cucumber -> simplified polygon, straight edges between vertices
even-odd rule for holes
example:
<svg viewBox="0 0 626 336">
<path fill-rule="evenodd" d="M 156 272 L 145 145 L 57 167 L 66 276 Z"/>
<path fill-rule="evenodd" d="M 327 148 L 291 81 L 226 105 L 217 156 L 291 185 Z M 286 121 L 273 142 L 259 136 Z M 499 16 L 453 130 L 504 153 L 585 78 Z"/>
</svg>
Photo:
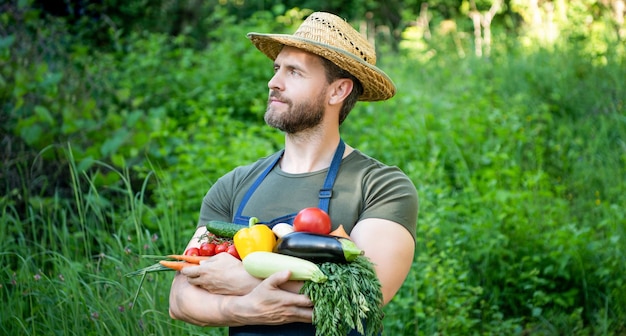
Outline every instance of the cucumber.
<svg viewBox="0 0 626 336">
<path fill-rule="evenodd" d="M 234 223 L 219 221 L 212 220 L 205 225 L 207 230 L 212 233 L 219 237 L 228 238 L 233 238 L 236 233 L 241 229 L 248 227 L 243 225 L 239 225 Z"/>
</svg>

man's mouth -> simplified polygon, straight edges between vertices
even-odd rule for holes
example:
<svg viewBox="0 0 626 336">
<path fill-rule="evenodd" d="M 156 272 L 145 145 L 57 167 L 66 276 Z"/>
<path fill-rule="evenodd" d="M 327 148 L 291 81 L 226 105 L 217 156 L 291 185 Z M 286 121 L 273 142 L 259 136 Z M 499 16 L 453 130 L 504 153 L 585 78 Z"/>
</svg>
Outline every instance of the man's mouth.
<svg viewBox="0 0 626 336">
<path fill-rule="evenodd" d="M 280 98 L 279 94 L 272 92 L 270 95 L 269 100 L 269 104 L 278 103 L 282 104 L 286 104 L 286 102 Z"/>
</svg>

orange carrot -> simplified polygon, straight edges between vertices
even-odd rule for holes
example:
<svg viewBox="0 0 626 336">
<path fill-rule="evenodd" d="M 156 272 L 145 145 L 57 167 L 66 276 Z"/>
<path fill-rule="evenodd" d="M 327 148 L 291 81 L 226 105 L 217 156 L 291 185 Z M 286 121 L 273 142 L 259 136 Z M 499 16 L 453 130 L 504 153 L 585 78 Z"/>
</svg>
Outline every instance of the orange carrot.
<svg viewBox="0 0 626 336">
<path fill-rule="evenodd" d="M 344 226 L 340 224 L 336 229 L 329 233 L 330 235 L 337 236 L 345 238 L 350 239 L 350 236 L 348 235 L 343 227 Z"/>
<path fill-rule="evenodd" d="M 179 271 L 186 267 L 191 266 L 198 266 L 198 264 L 188 262 L 184 261 L 170 261 L 163 260 L 159 261 L 160 264 L 173 270 Z"/>
<path fill-rule="evenodd" d="M 184 261 L 195 264 L 199 264 L 201 261 L 206 260 L 210 257 L 206 256 L 201 256 L 181 255 L 169 255 L 166 257 L 178 260 Z"/>
</svg>

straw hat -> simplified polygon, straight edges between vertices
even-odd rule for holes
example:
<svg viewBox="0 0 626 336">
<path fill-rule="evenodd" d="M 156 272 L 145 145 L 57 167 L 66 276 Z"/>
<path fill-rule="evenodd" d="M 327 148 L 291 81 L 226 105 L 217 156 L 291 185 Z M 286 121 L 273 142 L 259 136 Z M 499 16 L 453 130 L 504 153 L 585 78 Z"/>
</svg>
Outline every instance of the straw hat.
<svg viewBox="0 0 626 336">
<path fill-rule="evenodd" d="M 329 13 L 321 12 L 314 12 L 304 21 L 293 35 L 281 34 L 272 34 L 248 33 L 248 37 L 257 48 L 274 61 L 284 45 L 291 46 L 322 56 L 341 68 L 349 72 L 359 80 L 365 90 L 358 100 L 365 101 L 376 101 L 389 99 L 395 95 L 396 87 L 390 78 L 381 70 L 375 66 L 376 62 L 375 50 L 369 42 L 347 22 L 339 17 Z"/>
</svg>

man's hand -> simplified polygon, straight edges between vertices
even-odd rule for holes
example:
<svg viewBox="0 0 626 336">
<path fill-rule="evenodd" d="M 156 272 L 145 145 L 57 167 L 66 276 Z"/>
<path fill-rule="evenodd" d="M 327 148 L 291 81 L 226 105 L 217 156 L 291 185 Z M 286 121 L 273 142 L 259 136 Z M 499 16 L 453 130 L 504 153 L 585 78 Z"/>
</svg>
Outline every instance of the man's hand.
<svg viewBox="0 0 626 336">
<path fill-rule="evenodd" d="M 231 295 L 244 295 L 248 293 L 262 281 L 253 277 L 246 272 L 240 260 L 227 253 L 219 253 L 202 262 L 199 266 L 185 267 L 180 274 L 187 276 L 189 284 L 200 287 L 214 294 Z"/>
<path fill-rule="evenodd" d="M 242 322 L 249 324 L 281 324 L 295 322 L 299 322 L 312 323 L 313 304 L 309 298 L 304 295 L 292 293 L 280 288 L 287 283 L 290 275 L 289 271 L 282 271 L 274 274 L 263 281 L 247 295 L 242 297 L 240 301 L 243 304 L 237 308 L 243 317 L 250 316 Z M 262 319 L 254 321 L 253 317 L 259 317 Z"/>
</svg>

